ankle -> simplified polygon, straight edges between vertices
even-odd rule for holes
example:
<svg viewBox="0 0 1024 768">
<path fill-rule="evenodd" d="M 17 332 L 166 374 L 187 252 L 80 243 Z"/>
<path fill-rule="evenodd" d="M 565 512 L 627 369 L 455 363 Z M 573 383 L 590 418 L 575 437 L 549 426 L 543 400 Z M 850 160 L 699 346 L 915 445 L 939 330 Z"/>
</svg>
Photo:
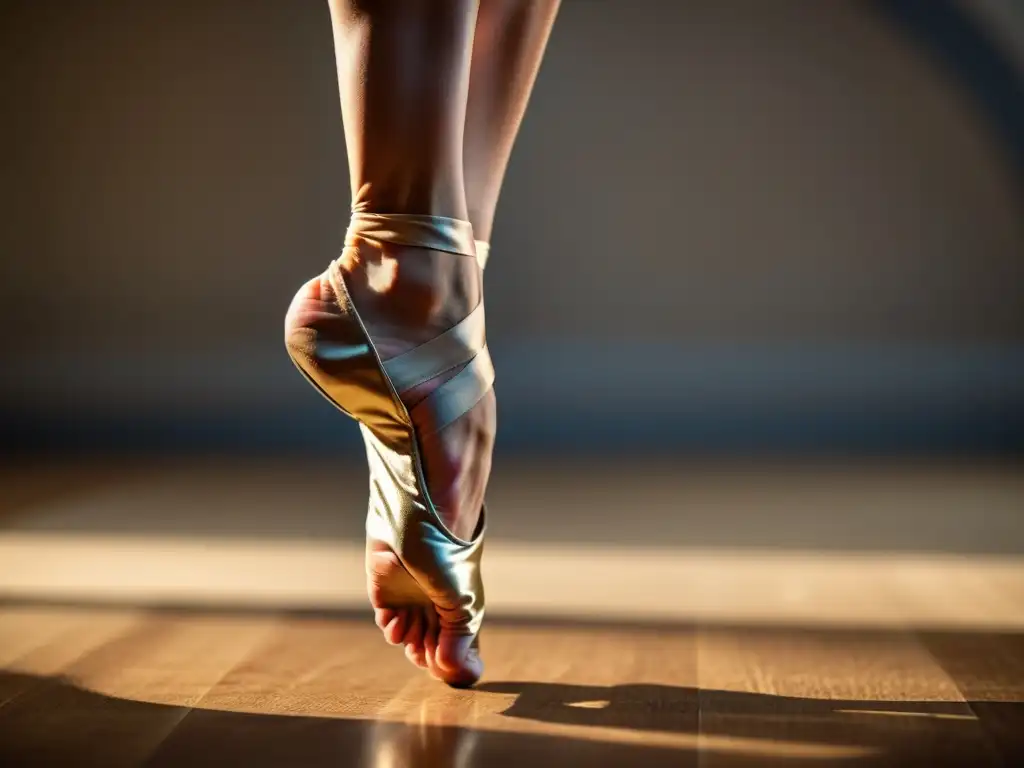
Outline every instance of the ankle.
<svg viewBox="0 0 1024 768">
<path fill-rule="evenodd" d="M 371 301 L 375 309 L 403 325 L 416 326 L 442 326 L 456 323 L 480 301 L 480 276 L 476 261 L 471 257 L 411 246 L 358 240 L 344 250 L 340 265 L 358 301 Z"/>
<path fill-rule="evenodd" d="M 407 178 L 403 173 L 397 178 L 374 184 L 365 183 L 354 190 L 351 209 L 353 213 L 372 214 L 427 215 L 469 221 L 469 212 L 461 180 L 452 174 L 441 174 L 434 168 L 411 173 Z"/>
</svg>

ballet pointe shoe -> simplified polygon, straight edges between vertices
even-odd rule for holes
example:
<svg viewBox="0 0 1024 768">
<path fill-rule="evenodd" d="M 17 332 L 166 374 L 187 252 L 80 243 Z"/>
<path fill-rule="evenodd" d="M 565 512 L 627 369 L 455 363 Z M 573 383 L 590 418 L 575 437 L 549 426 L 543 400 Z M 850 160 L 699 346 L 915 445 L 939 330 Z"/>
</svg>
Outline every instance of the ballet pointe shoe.
<svg viewBox="0 0 1024 768">
<path fill-rule="evenodd" d="M 370 497 L 366 523 L 369 594 L 379 624 L 391 643 L 399 642 L 387 634 L 399 615 L 418 617 L 430 670 L 452 687 L 470 686 L 482 675 L 478 636 L 486 608 L 481 569 L 487 508 L 481 507 L 474 534 L 468 539 L 459 538 L 444 524 L 431 498 L 424 473 L 420 439 L 427 423 L 431 432 L 439 432 L 472 409 L 492 390 L 494 371 L 485 340 L 483 300 L 459 322 L 421 345 L 387 358 L 378 351 L 354 302 L 338 260 L 299 291 L 286 318 L 286 345 L 291 359 L 316 390 L 358 423 L 365 443 L 370 475 Z M 457 257 L 477 255 L 470 222 L 434 216 L 353 213 L 345 247 L 357 247 L 361 241 L 445 252 Z M 400 398 L 405 392 L 458 370 L 418 403 L 408 408 Z"/>
</svg>

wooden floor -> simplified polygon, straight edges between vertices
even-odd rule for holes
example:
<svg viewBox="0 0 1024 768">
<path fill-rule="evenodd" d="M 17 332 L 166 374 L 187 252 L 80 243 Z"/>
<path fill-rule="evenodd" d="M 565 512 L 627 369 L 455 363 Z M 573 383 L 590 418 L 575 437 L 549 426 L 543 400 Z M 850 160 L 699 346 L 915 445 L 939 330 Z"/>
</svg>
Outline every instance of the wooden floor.
<svg viewBox="0 0 1024 768">
<path fill-rule="evenodd" d="M 0 766 L 370 766 L 382 768 L 413 766 L 791 766 L 1014 766 L 1024 764 L 1024 634 L 729 626 L 647 626 L 492 622 L 484 631 L 487 674 L 476 690 L 455 692 L 429 679 L 407 664 L 400 651 L 384 645 L 368 617 L 196 613 L 8 604 L 0 609 Z"/>
<path fill-rule="evenodd" d="M 531 616 L 628 621 L 818 627 L 903 627 L 1002 632 L 1024 631 L 1024 464 L 1018 462 L 895 461 L 723 464 L 676 460 L 600 461 L 501 462 L 488 493 L 490 515 L 485 569 L 489 618 Z M 363 560 L 367 483 L 364 463 L 268 459 L 94 464 L 0 465 L 0 599 L 238 608 L 346 611 L 365 607 Z"/>
<path fill-rule="evenodd" d="M 489 499 L 495 509 L 487 547 L 488 620 L 482 638 L 487 672 L 474 691 L 451 691 L 410 666 L 400 651 L 385 645 L 366 613 L 362 562 L 365 466 L 270 462 L 0 467 L 0 768 L 11 766 L 353 766 L 379 768 L 443 767 L 660 766 L 1024 766 L 1024 465 L 945 462 L 743 467 L 691 465 L 501 465 Z"/>
</svg>

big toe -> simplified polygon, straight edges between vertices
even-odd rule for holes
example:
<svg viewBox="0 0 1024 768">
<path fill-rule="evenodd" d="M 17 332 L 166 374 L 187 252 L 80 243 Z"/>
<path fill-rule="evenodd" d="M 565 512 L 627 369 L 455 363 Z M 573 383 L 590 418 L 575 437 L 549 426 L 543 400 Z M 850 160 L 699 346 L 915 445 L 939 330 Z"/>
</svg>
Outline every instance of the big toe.
<svg viewBox="0 0 1024 768">
<path fill-rule="evenodd" d="M 426 656 L 429 672 L 452 687 L 463 688 L 473 686 L 483 675 L 483 664 L 475 638 L 452 629 L 441 626 L 437 636 L 427 638 Z"/>
</svg>

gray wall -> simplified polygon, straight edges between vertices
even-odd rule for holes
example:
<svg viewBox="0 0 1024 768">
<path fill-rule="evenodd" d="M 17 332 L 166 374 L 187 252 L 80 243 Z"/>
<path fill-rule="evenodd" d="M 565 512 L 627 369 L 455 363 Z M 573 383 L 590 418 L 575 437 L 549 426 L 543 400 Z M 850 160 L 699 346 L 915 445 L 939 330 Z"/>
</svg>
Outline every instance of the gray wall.
<svg viewBox="0 0 1024 768">
<path fill-rule="evenodd" d="M 999 443 L 1020 439 L 1019 407 L 1024 403 L 1024 216 L 1013 168 L 972 98 L 867 2 L 704 0 L 681 3 L 566 0 L 505 185 L 487 278 L 489 335 L 498 364 L 503 439 L 523 445 L 559 444 L 584 433 L 597 443 L 642 444 L 653 438 L 690 445 L 849 445 Z M 348 193 L 327 4 L 222 0 L 168 4 L 99 1 L 61 7 L 22 0 L 8 4 L 2 31 L 6 144 L 0 299 L 7 433 L 99 445 L 121 429 L 124 444 L 152 439 L 242 442 L 295 447 L 334 444 L 320 422 L 327 412 L 294 373 L 281 348 L 281 316 L 298 284 L 334 258 L 346 224 Z"/>
</svg>

